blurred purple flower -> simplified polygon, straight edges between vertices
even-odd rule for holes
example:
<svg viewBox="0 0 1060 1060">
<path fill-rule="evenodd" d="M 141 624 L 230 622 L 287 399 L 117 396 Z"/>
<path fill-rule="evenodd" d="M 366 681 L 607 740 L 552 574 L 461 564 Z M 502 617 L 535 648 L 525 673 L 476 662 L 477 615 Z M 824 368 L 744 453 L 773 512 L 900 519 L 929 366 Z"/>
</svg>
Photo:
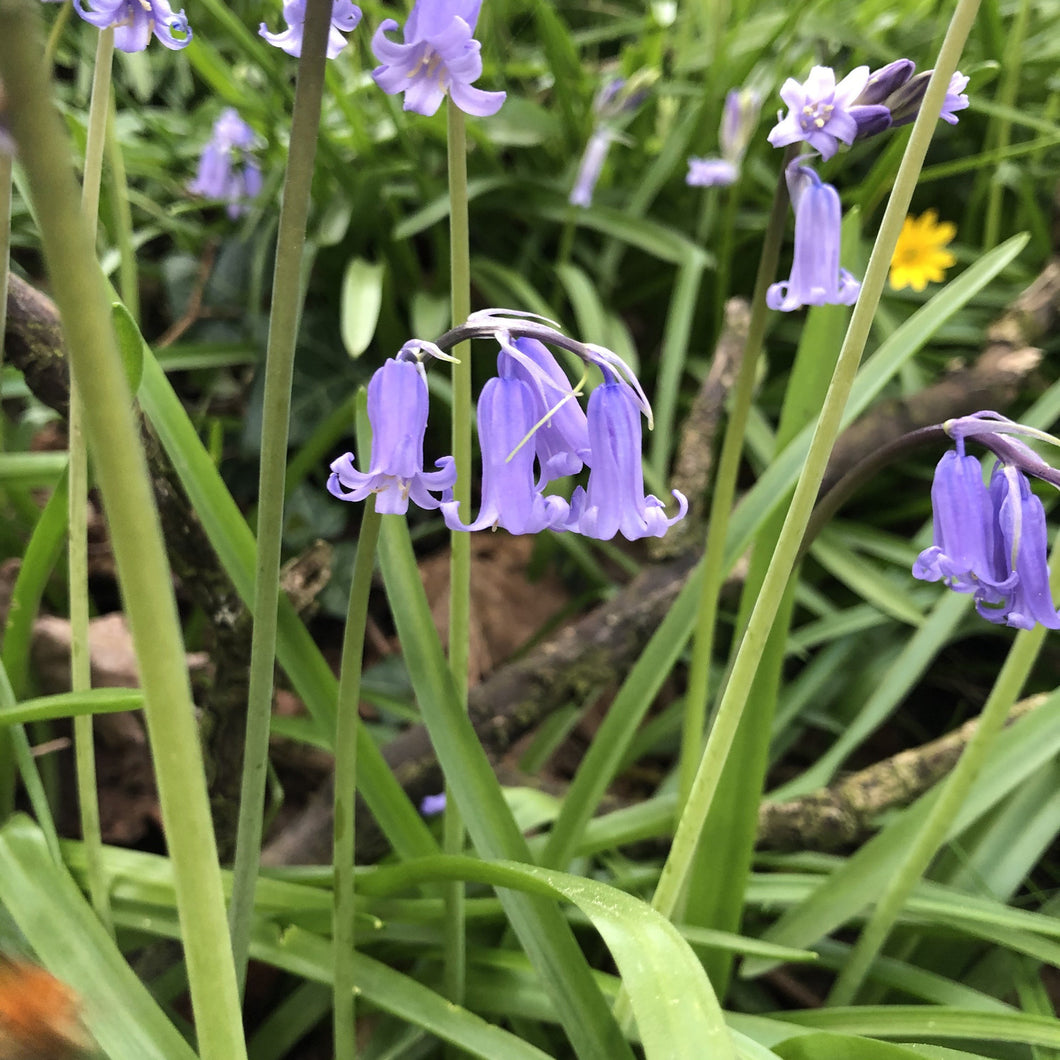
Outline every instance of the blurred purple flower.
<svg viewBox="0 0 1060 1060">
<path fill-rule="evenodd" d="M 726 186 L 734 184 L 739 174 L 738 166 L 732 162 L 719 158 L 703 158 L 689 157 L 688 162 L 689 169 L 686 178 L 686 184 L 690 186 Z"/>
<path fill-rule="evenodd" d="M 435 816 L 443 812 L 446 808 L 447 799 L 445 791 L 437 794 L 431 794 L 424 797 L 421 801 L 419 808 L 421 815 L 425 817 Z"/>
<path fill-rule="evenodd" d="M 404 93 L 404 108 L 426 116 L 435 114 L 448 91 L 456 107 L 471 115 L 481 117 L 496 114 L 506 98 L 505 92 L 487 92 L 473 87 L 473 82 L 482 74 L 481 45 L 473 36 L 482 0 L 416 0 L 405 26 L 402 44 L 390 39 L 385 35 L 399 26 L 394 19 L 383 20 L 373 37 L 372 48 L 380 63 L 372 75 L 379 87 L 389 94 Z"/>
<path fill-rule="evenodd" d="M 593 390 L 588 403 L 589 460 L 590 472 L 587 488 L 577 487 L 572 497 L 567 529 L 601 540 L 610 540 L 619 532 L 628 540 L 663 536 L 666 530 L 685 515 L 689 505 L 680 491 L 672 491 L 678 503 L 678 514 L 668 518 L 662 501 L 652 495 L 644 496 L 642 460 L 641 402 L 632 388 L 605 369 L 605 381 Z"/>
<path fill-rule="evenodd" d="M 787 178 L 795 214 L 794 255 L 789 281 L 772 284 L 768 289 L 766 299 L 769 308 L 785 312 L 792 311 L 806 305 L 851 304 L 856 300 L 860 290 L 860 284 L 847 270 L 840 267 L 841 209 L 839 197 L 834 187 L 821 181 L 815 172 L 806 165 L 794 164 L 788 167 Z"/>
<path fill-rule="evenodd" d="M 834 72 L 830 67 L 814 66 L 804 84 L 788 77 L 780 91 L 780 96 L 790 109 L 784 118 L 778 112 L 778 122 L 769 134 L 768 140 L 775 148 L 801 141 L 806 142 L 825 159 L 832 157 L 838 149 L 839 141 L 852 145 L 858 134 L 860 124 L 888 114 L 887 108 L 877 105 L 862 105 L 855 102 L 869 82 L 869 67 L 858 67 L 837 84 Z"/>
<path fill-rule="evenodd" d="M 372 442 L 368 473 L 355 470 L 353 454 L 348 453 L 333 462 L 327 489 L 341 500 L 361 501 L 376 493 L 376 510 L 383 514 L 405 514 L 410 500 L 424 509 L 436 509 L 440 502 L 430 494 L 452 488 L 456 479 L 456 469 L 451 455 L 436 461 L 437 472 L 423 471 L 423 444 L 428 418 L 428 390 L 422 367 L 416 359 L 389 358 L 373 375 L 368 387 L 368 414 L 372 429 Z"/>
<path fill-rule="evenodd" d="M 614 137 L 613 132 L 606 127 L 597 127 L 589 138 L 582 156 L 575 184 L 570 193 L 568 200 L 571 205 L 586 207 L 591 205 L 593 194 Z"/>
<path fill-rule="evenodd" d="M 300 57 L 302 48 L 307 0 L 287 0 L 283 6 L 283 15 L 288 27 L 280 33 L 270 33 L 265 22 L 260 23 L 259 34 L 271 44 L 294 57 Z M 361 9 L 349 0 L 333 0 L 332 15 L 326 54 L 328 59 L 335 59 L 348 42 L 342 34 L 350 32 L 356 28 L 362 17 Z"/>
<path fill-rule="evenodd" d="M 153 34 L 167 48 L 177 50 L 185 48 L 192 38 L 192 32 L 183 10 L 176 14 L 165 0 L 88 0 L 92 7 L 85 7 L 86 0 L 74 0 L 74 7 L 82 19 L 101 29 L 114 27 L 114 47 L 126 52 L 138 52 L 146 48 Z"/>
<path fill-rule="evenodd" d="M 950 124 L 957 124 L 958 120 L 953 112 L 965 109 L 969 106 L 969 100 L 965 92 L 969 78 L 957 70 L 951 78 L 939 117 Z"/>
<path fill-rule="evenodd" d="M 246 204 L 260 193 L 263 183 L 259 164 L 249 153 L 255 142 L 253 130 L 239 116 L 235 108 L 225 108 L 213 125 L 212 135 L 201 156 L 196 177 L 188 186 L 189 192 L 226 202 L 228 216 L 235 219 L 245 210 Z"/>
</svg>

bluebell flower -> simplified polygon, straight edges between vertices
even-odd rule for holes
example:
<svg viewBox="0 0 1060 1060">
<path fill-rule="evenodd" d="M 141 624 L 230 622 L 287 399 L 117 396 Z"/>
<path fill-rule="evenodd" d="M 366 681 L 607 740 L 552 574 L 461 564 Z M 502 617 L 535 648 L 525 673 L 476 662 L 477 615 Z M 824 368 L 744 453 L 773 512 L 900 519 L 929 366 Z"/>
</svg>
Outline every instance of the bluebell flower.
<svg viewBox="0 0 1060 1060">
<path fill-rule="evenodd" d="M 575 183 L 568 197 L 569 204 L 584 207 L 590 207 L 594 192 L 612 143 L 621 137 L 619 130 L 621 123 L 637 110 L 647 95 L 647 85 L 653 76 L 641 70 L 629 79 L 615 78 L 607 82 L 597 94 L 592 106 L 596 122 L 581 158 Z"/>
<path fill-rule="evenodd" d="M 708 157 L 689 157 L 686 184 L 693 186 L 726 186 L 735 183 L 746 150 L 757 123 L 761 105 L 761 96 L 749 88 L 728 91 L 719 130 L 720 158 Z"/>
<path fill-rule="evenodd" d="M 428 390 L 422 366 L 414 357 L 410 359 L 389 358 L 374 374 L 368 385 L 368 416 L 373 430 L 368 472 L 355 470 L 353 454 L 348 453 L 333 462 L 327 489 L 341 500 L 362 501 L 372 494 L 376 494 L 376 510 L 383 514 L 405 514 L 410 499 L 423 509 L 436 509 L 441 502 L 430 494 L 451 488 L 456 480 L 456 470 L 451 455 L 435 461 L 438 471 L 425 472 L 423 468 L 423 446 L 428 416 Z"/>
<path fill-rule="evenodd" d="M 250 153 L 255 143 L 255 133 L 239 116 L 235 108 L 225 108 L 214 124 L 211 137 L 201 155 L 196 178 L 187 186 L 190 192 L 226 202 L 228 215 L 235 220 L 245 209 L 247 202 L 255 198 L 261 191 L 263 182 L 259 165 Z"/>
<path fill-rule="evenodd" d="M 183 10 L 176 14 L 165 0 L 87 0 L 92 6 L 86 8 L 86 0 L 74 0 L 74 7 L 82 19 L 101 29 L 114 28 L 114 47 L 126 52 L 138 52 L 146 48 L 153 34 L 167 49 L 176 50 L 185 48 L 192 38 L 192 32 Z"/>
<path fill-rule="evenodd" d="M 587 487 L 576 487 L 571 500 L 568 529 L 601 540 L 609 540 L 619 533 L 628 540 L 663 536 L 667 529 L 687 514 L 687 499 L 677 490 L 672 491 L 678 505 L 678 513 L 668 519 L 662 500 L 644 493 L 642 458 L 641 402 L 634 390 L 606 368 L 604 383 L 594 389 L 588 402 L 589 460 L 590 471 Z"/>
<path fill-rule="evenodd" d="M 556 479 L 579 473 L 589 456 L 589 441 L 586 414 L 576 399 L 568 379 L 555 357 L 541 341 L 525 337 L 512 341 L 505 331 L 497 335 L 502 350 L 498 357 L 499 372 L 521 379 L 529 387 L 534 405 L 534 420 L 537 427 L 533 436 L 534 448 L 540 468 L 539 488 Z"/>
<path fill-rule="evenodd" d="M 705 158 L 689 157 L 688 162 L 689 169 L 685 179 L 686 184 L 690 186 L 730 186 L 737 180 L 739 173 L 738 165 L 721 158 Z"/>
<path fill-rule="evenodd" d="M 437 794 L 431 794 L 424 797 L 421 801 L 419 808 L 421 815 L 425 817 L 435 816 L 443 812 L 446 808 L 447 799 L 445 791 Z"/>
<path fill-rule="evenodd" d="M 890 112 L 893 127 L 901 127 L 914 121 L 918 115 L 933 71 L 929 70 L 914 75 L 893 90 L 884 101 Z M 967 108 L 969 104 L 968 96 L 964 93 L 969 78 L 957 70 L 952 76 L 941 109 L 940 118 L 950 124 L 958 124 L 955 112 Z"/>
<path fill-rule="evenodd" d="M 474 531 L 501 527 L 513 534 L 537 533 L 545 529 L 562 529 L 569 513 L 568 503 L 560 497 L 544 495 L 534 483 L 535 448 L 530 437 L 537 421 L 536 406 L 531 387 L 515 374 L 510 357 L 498 363 L 499 375 L 487 381 L 481 392 L 477 407 L 477 419 L 482 462 L 481 508 L 478 518 L 467 525 L 460 519 L 458 502 L 448 497 L 440 507 L 447 526 L 452 530 Z"/>
<path fill-rule="evenodd" d="M 474 88 L 472 83 L 482 74 L 481 45 L 473 36 L 482 0 L 416 0 L 405 26 L 402 44 L 391 40 L 385 35 L 399 26 L 394 19 L 383 20 L 373 37 L 372 48 L 380 64 L 371 74 L 379 87 L 389 94 L 404 93 L 403 108 L 429 117 L 436 112 L 447 92 L 457 107 L 468 114 L 481 117 L 496 114 L 506 97 L 505 92 L 489 92 Z"/>
<path fill-rule="evenodd" d="M 912 573 L 921 580 L 942 581 L 956 592 L 974 594 L 977 613 L 992 622 L 1029 630 L 1038 622 L 1050 629 L 1060 629 L 1060 616 L 1052 600 L 1047 554 L 1047 532 L 1043 505 L 1030 488 L 1028 474 L 1060 486 L 1060 474 L 1023 443 L 1005 435 L 1020 434 L 1053 439 L 987 411 L 947 422 L 944 426 L 957 447 L 944 455 L 937 466 L 932 487 L 933 545 L 919 554 Z M 984 487 L 979 461 L 965 454 L 965 439 L 974 437 L 998 456 L 988 487 Z"/>
<path fill-rule="evenodd" d="M 301 57 L 306 13 L 306 0 L 287 0 L 283 6 L 283 15 L 288 27 L 280 33 L 270 33 L 265 22 L 260 23 L 259 34 L 271 44 L 294 57 Z M 361 9 L 349 0 L 333 0 L 332 15 L 326 54 L 329 59 L 337 57 L 347 43 L 345 35 L 356 28 L 362 17 Z"/>
<path fill-rule="evenodd" d="M 847 270 L 840 267 L 841 209 L 839 197 L 834 187 L 821 181 L 812 168 L 796 163 L 788 167 L 787 177 L 795 214 L 794 255 L 789 281 L 772 284 L 768 289 L 766 299 L 769 308 L 786 312 L 800 308 L 805 305 L 852 304 L 860 292 L 860 283 Z"/>
<path fill-rule="evenodd" d="M 837 84 L 834 71 L 830 67 L 814 66 L 804 84 L 788 77 L 780 91 L 780 96 L 790 109 L 783 118 L 778 112 L 778 121 L 767 137 L 775 148 L 801 141 L 806 142 L 826 160 L 836 153 L 840 141 L 850 146 L 857 137 L 860 124 L 881 117 L 889 117 L 887 108 L 877 104 L 858 104 L 856 100 L 868 83 L 870 74 L 868 66 L 857 67 Z"/>
</svg>

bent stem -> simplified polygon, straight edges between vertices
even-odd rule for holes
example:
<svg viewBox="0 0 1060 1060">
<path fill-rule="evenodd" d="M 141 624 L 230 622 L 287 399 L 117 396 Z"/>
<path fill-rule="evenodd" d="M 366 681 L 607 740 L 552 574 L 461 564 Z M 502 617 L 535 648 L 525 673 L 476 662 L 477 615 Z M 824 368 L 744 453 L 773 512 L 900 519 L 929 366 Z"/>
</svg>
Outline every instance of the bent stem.
<svg viewBox="0 0 1060 1060">
<path fill-rule="evenodd" d="M 289 152 L 278 230 L 266 360 L 260 454 L 256 568 L 246 733 L 229 924 L 240 992 L 245 980 L 255 888 L 260 857 L 268 763 L 268 746 L 273 692 L 286 467 L 294 357 L 302 297 L 301 270 L 325 75 L 325 52 L 331 14 L 331 0 L 309 0 L 292 114 Z"/>
<path fill-rule="evenodd" d="M 216 944 L 226 931 L 223 891 L 207 797 L 204 769 L 173 586 L 132 401 L 112 324 L 108 293 L 78 201 L 69 140 L 59 118 L 41 56 L 39 12 L 31 0 L 0 0 L 0 75 L 11 98 L 20 103 L 7 114 L 30 191 L 53 293 L 61 314 L 67 348 L 82 389 L 85 426 L 104 503 L 126 611 L 138 659 L 148 731 L 175 890 L 201 1060 L 245 1060 L 246 1050 L 230 949 Z"/>
<path fill-rule="evenodd" d="M 840 427 L 841 419 L 886 279 L 897 240 L 938 117 L 948 84 L 979 5 L 978 0 L 959 0 L 909 141 L 881 225 L 811 444 L 758 599 L 737 652 L 700 764 L 695 776 L 652 902 L 654 908 L 672 917 L 694 861 L 697 842 L 708 813 L 770 631 L 783 598 L 826 466 Z"/>
<path fill-rule="evenodd" d="M 470 315 L 470 280 L 466 132 L 463 112 L 450 99 L 447 104 L 447 137 L 450 216 L 451 307 L 453 327 L 459 327 Z M 450 538 L 449 667 L 462 705 L 467 710 L 469 651 L 470 594 L 470 534 L 452 530 Z M 453 406 L 452 415 L 452 450 L 458 475 L 454 490 L 461 518 L 470 521 L 472 444 L 471 440 L 472 378 L 469 342 L 460 343 L 452 352 L 456 359 L 452 365 Z M 446 904 L 444 985 L 446 996 L 455 1003 L 463 1001 L 466 962 L 464 886 L 460 881 L 452 881 L 444 886 Z M 443 825 L 443 850 L 449 855 L 463 852 L 465 829 L 454 799 L 447 799 Z"/>
<path fill-rule="evenodd" d="M 333 934 L 334 978 L 333 1025 L 335 1060 L 354 1060 L 356 1055 L 354 973 L 355 953 L 354 920 L 355 912 L 354 891 L 356 761 L 359 724 L 358 710 L 368 603 L 381 518 L 376 511 L 373 499 L 364 509 L 355 560 L 345 628 L 338 692 L 335 746 L 333 854 Z"/>
</svg>

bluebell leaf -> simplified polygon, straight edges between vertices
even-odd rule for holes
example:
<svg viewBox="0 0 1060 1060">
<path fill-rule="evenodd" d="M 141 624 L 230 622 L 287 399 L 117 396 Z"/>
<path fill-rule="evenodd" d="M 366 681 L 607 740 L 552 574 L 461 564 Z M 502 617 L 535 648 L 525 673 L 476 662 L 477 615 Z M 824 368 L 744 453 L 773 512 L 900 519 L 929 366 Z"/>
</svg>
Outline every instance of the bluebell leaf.
<svg viewBox="0 0 1060 1060">
<path fill-rule="evenodd" d="M 388 359 L 373 375 L 368 388 L 368 414 L 372 429 L 372 446 L 368 473 L 356 471 L 352 453 L 347 453 L 332 463 L 327 489 L 341 500 L 362 501 L 372 494 L 376 494 L 376 510 L 383 514 L 405 514 L 410 499 L 421 508 L 436 509 L 441 502 L 430 494 L 452 488 L 456 480 L 456 469 L 451 455 L 436 461 L 437 472 L 423 471 L 423 446 L 428 416 L 428 390 L 421 366 L 413 361 Z"/>
</svg>

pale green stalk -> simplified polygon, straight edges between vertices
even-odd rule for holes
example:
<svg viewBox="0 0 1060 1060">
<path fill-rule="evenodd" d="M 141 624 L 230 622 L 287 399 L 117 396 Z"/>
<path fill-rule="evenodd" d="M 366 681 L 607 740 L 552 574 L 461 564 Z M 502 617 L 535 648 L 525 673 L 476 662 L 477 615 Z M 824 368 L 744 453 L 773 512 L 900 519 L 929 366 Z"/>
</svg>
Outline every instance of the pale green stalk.
<svg viewBox="0 0 1060 1060">
<path fill-rule="evenodd" d="M 68 507 L 68 589 L 71 632 L 71 691 L 78 692 L 91 689 L 89 626 L 87 528 L 88 455 L 83 432 L 83 413 L 78 375 L 71 364 L 68 424 L 69 478 Z M 113 934 L 113 925 L 102 858 L 102 843 L 97 786 L 92 714 L 74 717 L 75 769 L 81 827 L 86 856 L 86 872 L 92 904 L 103 925 Z M 89 111 L 82 193 L 82 211 L 93 242 L 97 231 L 104 144 L 110 104 L 110 90 L 115 30 L 109 28 L 99 31 Z"/>
<path fill-rule="evenodd" d="M 837 362 L 811 444 L 756 605 L 751 614 L 704 751 L 681 816 L 653 900 L 653 906 L 669 917 L 674 914 L 694 859 L 697 842 L 708 813 L 770 631 L 779 608 L 839 429 L 841 419 L 887 276 L 894 249 L 953 72 L 979 5 L 978 0 L 959 0 L 934 72 L 900 167 Z"/>
<path fill-rule="evenodd" d="M 368 603 L 381 518 L 375 511 L 374 497 L 364 508 L 347 611 L 338 691 L 334 778 L 333 879 L 333 974 L 334 978 L 333 1025 L 335 1060 L 355 1060 L 356 1050 L 354 977 L 355 949 L 354 919 L 355 915 L 355 806 L 357 742 L 360 725 L 358 710 Z"/>
<path fill-rule="evenodd" d="M 886 941 L 905 902 L 944 842 L 954 820 L 968 795 L 1027 680 L 1038 656 L 1047 631 L 1045 627 L 1038 625 L 1032 630 L 1019 632 L 980 715 L 979 723 L 956 765 L 943 782 L 942 790 L 896 871 L 890 879 L 835 982 L 827 1000 L 830 1005 L 850 1005 Z M 1056 547 L 1052 557 L 1054 592 L 1060 583 L 1060 547 Z"/>
<path fill-rule="evenodd" d="M 268 765 L 268 743 L 272 707 L 286 467 L 293 367 L 302 298 L 302 263 L 325 75 L 325 54 L 331 14 L 331 0 L 309 0 L 292 115 L 288 159 L 278 230 L 266 359 L 260 451 L 256 568 L 246 734 L 229 923 L 240 992 L 245 978 L 256 881 L 259 867 Z"/>
<path fill-rule="evenodd" d="M 244 1060 L 246 1054 L 233 964 L 229 948 L 218 944 L 226 929 L 223 894 L 207 796 L 204 769 L 172 581 L 129 388 L 112 325 L 108 293 L 79 204 L 69 142 L 54 105 L 42 54 L 38 4 L 31 0 L 0 0 L 0 73 L 10 97 L 20 102 L 8 115 L 29 186 L 53 293 L 61 314 L 67 348 L 82 387 L 85 426 L 104 504 L 127 617 L 134 641 L 145 699 L 144 708 L 173 877 L 201 1060 Z"/>
<path fill-rule="evenodd" d="M 447 106 L 448 173 L 450 204 L 451 309 L 453 327 L 462 324 L 470 313 L 470 263 L 465 121 L 463 112 L 449 99 Z M 454 530 L 450 536 L 449 666 L 460 699 L 466 711 L 468 690 L 470 585 L 470 534 Z M 458 475 L 453 497 L 459 502 L 461 518 L 470 522 L 472 445 L 471 440 L 472 394 L 471 347 L 466 341 L 451 351 L 456 360 L 452 367 L 452 450 Z M 463 1001 L 466 963 L 464 886 L 457 880 L 445 885 L 446 910 L 445 929 L 445 994 L 456 1004 Z M 443 821 L 443 850 L 452 855 L 463 851 L 465 828 L 454 798 L 448 798 Z"/>
<path fill-rule="evenodd" d="M 724 551 L 729 519 L 732 510 L 748 418 L 753 397 L 758 361 L 767 320 L 766 292 L 775 275 L 787 217 L 788 197 L 785 169 L 793 154 L 785 152 L 764 239 L 752 300 L 747 338 L 733 392 L 732 401 L 712 493 L 703 566 L 703 576 L 690 664 L 678 770 L 680 799 L 683 805 L 688 796 L 702 755 L 709 689 L 709 676 L 716 625 L 718 600 L 725 574 Z"/>
<path fill-rule="evenodd" d="M 1030 0 L 1022 0 L 1009 34 L 1001 67 L 1002 79 L 998 102 L 1010 108 L 1015 106 L 1019 87 L 1023 53 L 1030 11 Z M 990 181 L 982 246 L 988 251 L 998 243 L 1000 228 L 1002 200 L 1004 188 L 995 172 Z M 1010 145 L 1012 122 L 1008 117 L 1002 117 L 997 120 L 997 134 L 995 148 L 1003 153 Z"/>
<path fill-rule="evenodd" d="M 116 134 L 115 121 L 115 108 L 112 100 L 107 122 L 106 145 L 106 159 L 111 175 L 109 187 L 113 216 L 112 220 L 115 239 L 120 256 L 118 288 L 124 305 L 133 319 L 139 324 L 140 314 L 138 265 L 133 240 L 132 218 L 123 153 Z"/>
<path fill-rule="evenodd" d="M 9 275 L 10 231 L 13 168 L 11 155 L 0 153 L 0 369 L 2 369 L 6 328 L 8 275 Z M 8 728 L 0 726 L 0 822 L 4 821 L 14 809 L 15 791 L 15 771 L 14 748 Z M 4 447 L 3 430 L 5 425 L 0 415 L 0 452 Z"/>
</svg>

